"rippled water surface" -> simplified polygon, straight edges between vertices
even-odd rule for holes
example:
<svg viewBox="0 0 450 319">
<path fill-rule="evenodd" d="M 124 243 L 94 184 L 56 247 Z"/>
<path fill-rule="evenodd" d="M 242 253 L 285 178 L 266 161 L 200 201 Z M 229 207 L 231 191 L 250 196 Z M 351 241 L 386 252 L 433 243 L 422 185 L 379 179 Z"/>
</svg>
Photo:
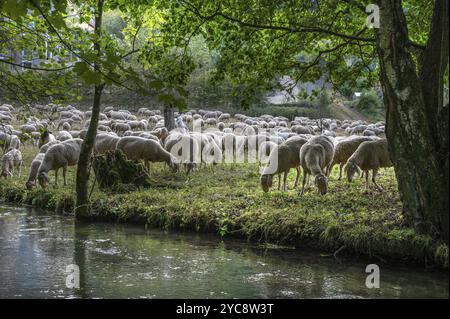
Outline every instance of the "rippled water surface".
<svg viewBox="0 0 450 319">
<path fill-rule="evenodd" d="M 240 241 L 221 241 L 216 237 L 145 230 L 141 227 L 110 224 L 84 224 L 75 226 L 73 218 L 33 211 L 29 209 L 5 206 L 0 208 L 0 298 L 7 298 L 323 298 L 448 298 L 448 274 L 415 267 L 381 265 L 380 289 L 368 289 L 365 285 L 366 277 L 365 268 L 368 263 L 380 263 L 376 260 L 365 261 L 345 259 L 341 263 L 320 253 L 273 246 L 265 247 Z M 74 263 L 80 267 L 80 289 L 66 288 L 66 266 Z"/>
</svg>

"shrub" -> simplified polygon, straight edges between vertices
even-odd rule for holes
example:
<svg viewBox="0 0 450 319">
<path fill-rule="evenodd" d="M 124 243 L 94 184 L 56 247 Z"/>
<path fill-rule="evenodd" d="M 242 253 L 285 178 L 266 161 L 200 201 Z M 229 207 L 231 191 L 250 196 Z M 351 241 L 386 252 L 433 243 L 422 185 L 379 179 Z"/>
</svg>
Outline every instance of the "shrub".
<svg viewBox="0 0 450 319">
<path fill-rule="evenodd" d="M 370 120 L 376 121 L 384 119 L 384 105 L 381 99 L 377 95 L 374 91 L 363 91 L 360 97 L 354 101 L 351 106 L 357 109 Z"/>
</svg>

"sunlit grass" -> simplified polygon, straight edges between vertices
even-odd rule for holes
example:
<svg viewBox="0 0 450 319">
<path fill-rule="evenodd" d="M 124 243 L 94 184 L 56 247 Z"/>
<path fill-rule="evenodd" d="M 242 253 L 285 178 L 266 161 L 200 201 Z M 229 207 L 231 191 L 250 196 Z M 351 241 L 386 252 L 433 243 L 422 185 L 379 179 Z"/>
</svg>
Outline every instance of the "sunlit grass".
<svg viewBox="0 0 450 319">
<path fill-rule="evenodd" d="M 152 164 L 150 177 L 154 181 L 152 187 L 123 193 L 106 194 L 94 187 L 91 212 L 94 219 L 138 222 L 149 227 L 156 227 L 164 229 L 181 229 L 216 233 L 223 236 L 241 236 L 254 240 L 285 244 L 314 246 L 333 251 L 345 245 L 344 251 L 380 257 L 380 259 L 413 260 L 423 263 L 426 259 L 447 266 L 448 248 L 427 236 L 417 234 L 404 220 L 393 169 L 381 170 L 378 180 L 385 190 L 381 193 L 373 187 L 367 194 L 364 189 L 364 179 L 357 179 L 352 183 L 337 180 L 338 168 L 334 169 L 329 181 L 329 192 L 324 196 L 319 195 L 313 186 L 301 197 L 299 189 L 293 189 L 295 169 L 288 176 L 288 192 L 277 191 L 275 186 L 269 193 L 264 193 L 259 186 L 259 168 L 257 164 L 224 164 L 205 166 L 187 175 L 182 172 L 173 174 L 163 164 Z M 62 186 L 62 175 L 59 187 L 42 190 L 39 187 L 27 192 L 24 185 L 28 175 L 28 166 L 37 151 L 35 147 L 27 146 L 23 151 L 25 164 L 22 177 L 0 181 L 0 195 L 4 200 L 32 205 L 59 212 L 73 213 L 75 198 L 75 166 L 69 169 L 68 186 Z M 275 177 L 274 186 L 278 183 Z"/>
</svg>

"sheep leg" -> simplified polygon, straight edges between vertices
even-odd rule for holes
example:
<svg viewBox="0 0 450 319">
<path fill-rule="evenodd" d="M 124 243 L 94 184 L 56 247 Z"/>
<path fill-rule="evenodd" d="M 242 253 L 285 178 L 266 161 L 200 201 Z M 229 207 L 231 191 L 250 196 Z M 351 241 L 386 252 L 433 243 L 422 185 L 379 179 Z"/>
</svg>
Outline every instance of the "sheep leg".
<svg viewBox="0 0 450 319">
<path fill-rule="evenodd" d="M 294 189 L 296 189 L 298 185 L 298 182 L 300 177 L 301 171 L 300 167 L 296 167 L 297 174 L 296 177 L 294 185 Z"/>
<path fill-rule="evenodd" d="M 334 164 L 330 164 L 327 168 L 326 176 L 328 177 L 330 176 L 334 166 Z"/>
<path fill-rule="evenodd" d="M 342 172 L 344 164 L 345 163 L 340 163 L 339 166 L 339 176 L 338 180 L 341 180 L 342 178 Z"/>
<path fill-rule="evenodd" d="M 305 194 L 304 193 L 306 183 L 307 177 L 308 179 L 309 174 L 304 171 L 304 173 L 302 183 L 302 188 L 301 195 Z"/>
<path fill-rule="evenodd" d="M 280 190 L 281 184 L 281 175 L 279 174 L 277 174 L 278 178 L 278 192 Z"/>
<path fill-rule="evenodd" d="M 372 181 L 379 191 L 382 192 L 383 190 L 383 189 L 378 183 L 377 185 L 376 178 L 378 171 L 378 169 L 373 169 L 372 172 Z"/>
<path fill-rule="evenodd" d="M 67 173 L 67 166 L 63 166 L 62 171 L 63 169 L 63 174 L 64 186 L 67 186 L 66 171 Z"/>
<path fill-rule="evenodd" d="M 19 165 L 18 171 L 19 169 L 18 176 L 20 179 L 22 167 L 23 163 L 23 161 L 21 161 Z"/>
<path fill-rule="evenodd" d="M 287 190 L 287 176 L 289 171 L 285 171 L 283 177 L 283 191 L 286 192 Z"/>
<path fill-rule="evenodd" d="M 365 187 L 367 193 L 369 190 L 369 178 L 368 178 L 369 176 L 368 171 L 363 171 L 363 172 L 365 175 Z"/>
<path fill-rule="evenodd" d="M 60 169 L 56 169 L 55 172 L 55 184 L 53 185 L 58 186 L 58 170 Z"/>
</svg>

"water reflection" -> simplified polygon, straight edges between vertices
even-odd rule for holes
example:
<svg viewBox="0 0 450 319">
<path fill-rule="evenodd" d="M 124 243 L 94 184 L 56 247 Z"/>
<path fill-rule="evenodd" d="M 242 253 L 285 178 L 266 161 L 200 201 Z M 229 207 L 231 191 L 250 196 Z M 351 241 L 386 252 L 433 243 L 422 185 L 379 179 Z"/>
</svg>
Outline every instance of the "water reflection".
<svg viewBox="0 0 450 319">
<path fill-rule="evenodd" d="M 2 207 L 0 211 L 0 297 L 6 298 L 23 297 L 47 298 L 51 297 L 78 298 L 368 298 L 380 297 L 395 298 L 434 297 L 448 298 L 448 274 L 411 268 L 381 266 L 381 289 L 369 289 L 365 288 L 365 267 L 368 262 L 353 260 L 336 263 L 333 259 L 321 257 L 317 252 L 302 251 L 286 248 L 263 247 L 239 241 L 220 241 L 214 237 L 189 234 L 169 234 L 157 231 L 145 231 L 141 227 L 107 224 L 91 224 L 75 223 L 71 217 L 45 214 L 22 208 Z M 70 263 L 80 266 L 80 289 L 69 289 L 65 286 L 66 268 Z"/>
</svg>

